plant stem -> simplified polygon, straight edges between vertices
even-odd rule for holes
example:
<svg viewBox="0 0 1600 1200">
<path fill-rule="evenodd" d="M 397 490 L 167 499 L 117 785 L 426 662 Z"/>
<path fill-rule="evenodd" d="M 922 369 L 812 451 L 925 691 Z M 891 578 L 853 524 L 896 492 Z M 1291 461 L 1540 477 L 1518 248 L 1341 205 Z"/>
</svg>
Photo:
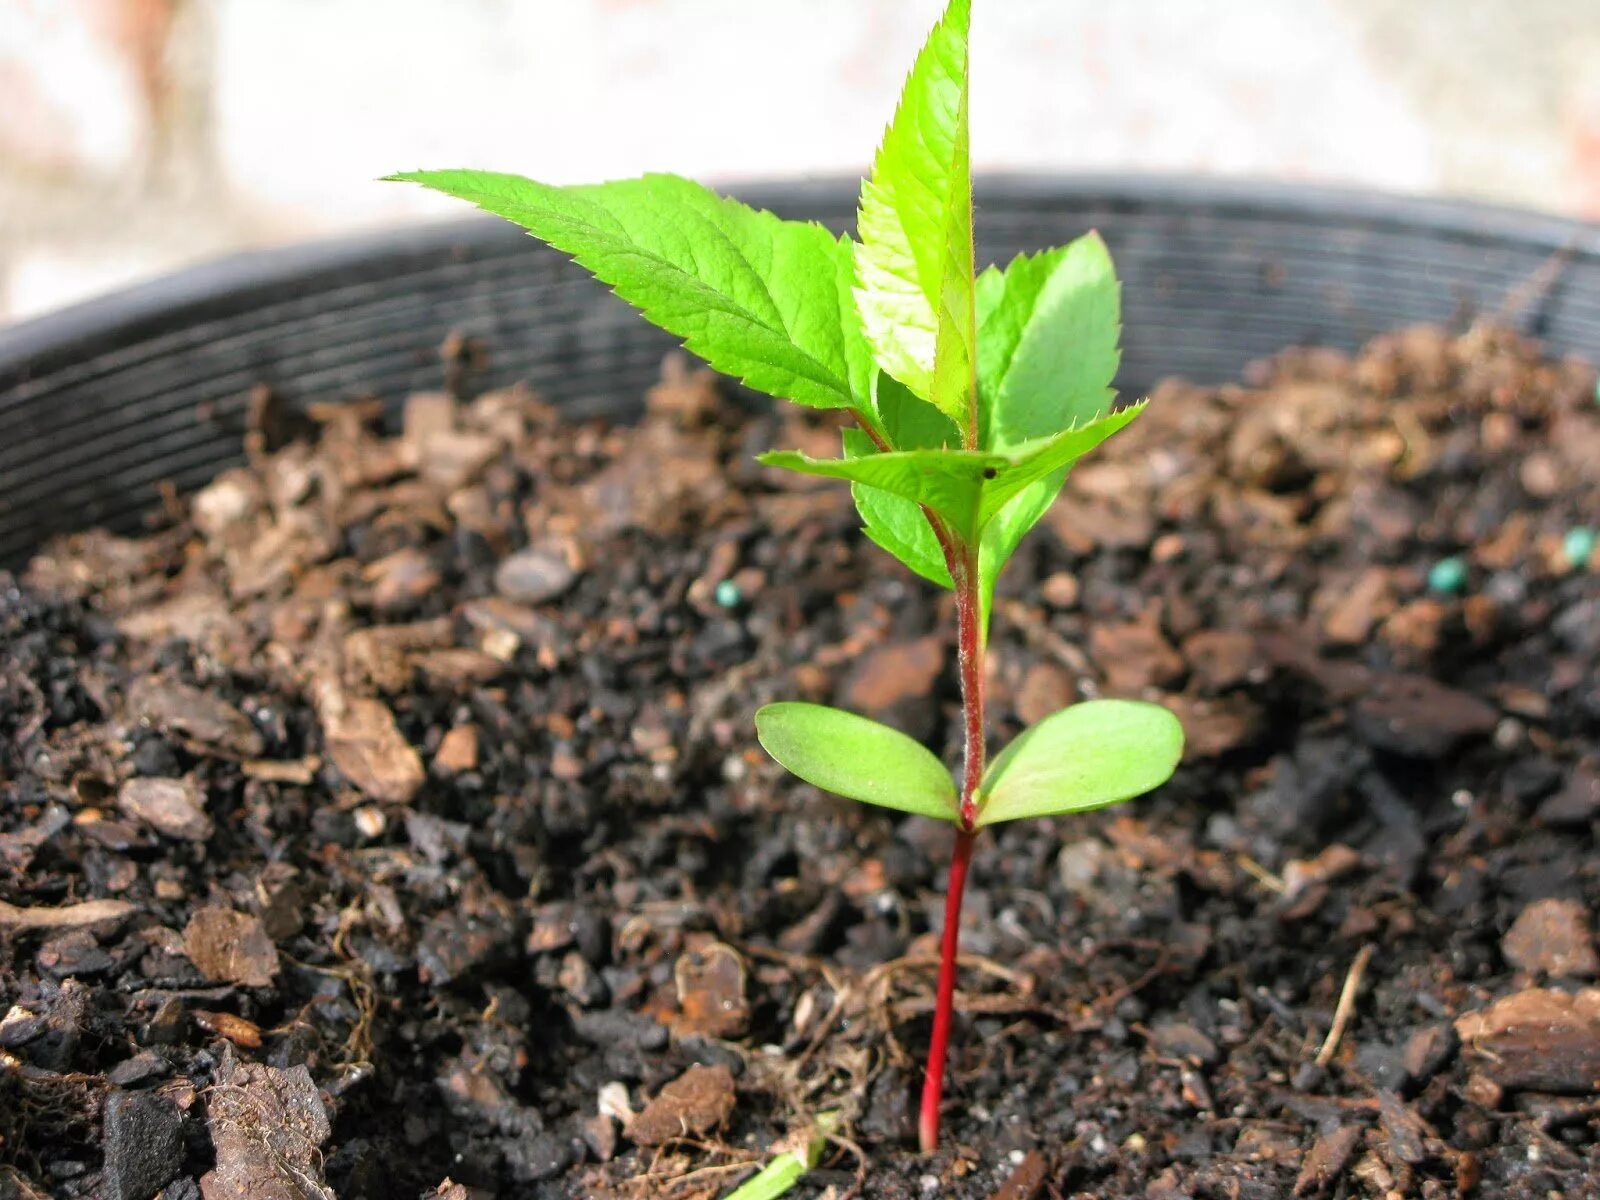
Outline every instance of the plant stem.
<svg viewBox="0 0 1600 1200">
<path fill-rule="evenodd" d="M 919 1144 L 922 1152 L 931 1154 L 937 1147 L 939 1133 L 944 1075 L 948 1051 L 958 951 L 961 908 L 967 872 L 975 841 L 975 834 L 958 828 L 951 862 L 946 901 L 936 1004 L 919 1119 Z"/>
<path fill-rule="evenodd" d="M 985 751 L 984 654 L 978 568 L 975 550 L 946 543 L 947 559 L 956 588 L 959 630 L 958 663 L 962 695 L 965 740 L 963 785 L 960 800 L 960 818 L 949 872 L 935 1010 L 919 1122 L 919 1143 L 923 1153 L 932 1153 L 937 1147 L 945 1068 L 947 1060 L 959 946 L 960 921 L 966 879 L 977 833 L 977 791 L 984 769 Z"/>
<path fill-rule="evenodd" d="M 977 817 L 977 793 L 985 766 L 985 700 L 984 639 L 982 623 L 979 574 L 976 551 L 968 550 L 962 556 L 960 573 L 956 576 L 958 619 L 958 661 L 964 720 L 964 772 L 960 803 L 961 826 L 969 832 L 975 830 Z"/>
</svg>

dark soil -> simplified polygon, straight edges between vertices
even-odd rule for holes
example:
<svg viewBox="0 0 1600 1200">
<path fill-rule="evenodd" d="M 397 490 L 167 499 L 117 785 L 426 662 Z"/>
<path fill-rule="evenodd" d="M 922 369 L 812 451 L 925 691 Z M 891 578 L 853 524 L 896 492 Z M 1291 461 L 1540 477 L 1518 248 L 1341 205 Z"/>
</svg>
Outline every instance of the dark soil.
<svg viewBox="0 0 1600 1200">
<path fill-rule="evenodd" d="M 1189 728 L 1190 759 L 1160 794 L 1092 817 L 1003 827 L 980 845 L 971 883 L 944 1149 L 922 1160 L 910 1148 L 949 830 L 827 798 L 785 776 L 755 745 L 751 712 L 775 697 L 829 700 L 896 723 L 958 761 L 952 603 L 865 543 L 845 491 L 758 469 L 751 455 L 777 444 L 832 452 L 833 427 L 804 415 L 746 415 L 702 377 L 671 369 L 638 429 L 567 424 L 526 393 L 413 397 L 402 437 L 378 436 L 371 404 L 316 408 L 310 436 L 258 404 L 251 459 L 134 540 L 90 532 L 52 547 L 0 593 L 0 1171 L 0 1196 L 221 1197 L 715 1197 L 776 1141 L 822 1109 L 844 1116 L 837 1150 L 796 1194 L 979 1198 L 1600 1197 L 1600 997 L 1594 923 L 1600 903 L 1600 563 L 1574 564 L 1568 530 L 1600 521 L 1600 417 L 1593 373 L 1500 332 L 1385 337 L 1357 357 L 1291 351 L 1238 388 L 1162 387 L 1147 416 L 1085 466 L 1014 564 L 993 633 L 994 743 L 1078 696 L 1139 694 L 1172 704 Z"/>
</svg>

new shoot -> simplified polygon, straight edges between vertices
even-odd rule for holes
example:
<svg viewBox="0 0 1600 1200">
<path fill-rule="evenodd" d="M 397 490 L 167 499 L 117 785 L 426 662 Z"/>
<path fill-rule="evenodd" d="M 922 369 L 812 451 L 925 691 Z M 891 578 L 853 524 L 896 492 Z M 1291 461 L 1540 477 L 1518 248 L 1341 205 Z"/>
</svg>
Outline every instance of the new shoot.
<svg viewBox="0 0 1600 1200">
<path fill-rule="evenodd" d="M 855 238 L 755 210 L 681 177 L 658 175 L 586 186 L 556 187 L 515 176 L 472 170 L 422 171 L 395 176 L 474 202 L 569 255 L 716 369 L 774 397 L 852 417 L 838 459 L 817 459 L 791 450 L 766 454 L 767 465 L 848 482 L 869 539 L 955 599 L 964 760 L 958 782 L 930 750 L 892 728 L 844 711 L 802 702 L 769 705 L 755 717 L 761 745 L 796 776 L 837 795 L 950 823 L 953 837 L 935 1011 L 919 1124 L 921 1148 L 936 1148 L 955 985 L 962 898 L 970 861 L 984 830 L 1002 822 L 1091 810 L 1139 796 L 1169 779 L 1182 755 L 1183 731 L 1173 715 L 1157 705 L 1108 699 L 1077 704 L 1038 722 L 989 762 L 986 743 L 985 652 L 995 583 L 1020 542 L 1051 506 L 1074 463 L 1141 415 L 1142 403 L 1118 407 L 1111 385 L 1119 363 L 1120 293 L 1108 251 L 1097 235 L 976 272 L 969 142 L 969 0 L 951 0 L 914 65 L 862 193 Z"/>
</svg>

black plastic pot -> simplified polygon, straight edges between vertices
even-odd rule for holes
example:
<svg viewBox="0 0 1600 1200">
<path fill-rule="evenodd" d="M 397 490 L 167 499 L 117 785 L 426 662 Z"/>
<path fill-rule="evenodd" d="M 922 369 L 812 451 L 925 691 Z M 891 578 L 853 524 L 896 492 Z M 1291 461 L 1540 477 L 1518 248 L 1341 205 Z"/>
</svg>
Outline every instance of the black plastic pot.
<svg viewBox="0 0 1600 1200">
<path fill-rule="evenodd" d="M 152 503 L 161 480 L 192 489 L 238 457 L 246 396 L 255 383 L 268 383 L 287 400 L 374 393 L 389 401 L 440 383 L 438 348 L 451 330 L 475 337 L 489 350 L 486 386 L 526 380 L 552 401 L 578 411 L 629 414 L 671 343 L 579 271 L 500 220 L 476 219 L 233 257 L 0 332 L 0 564 L 13 565 L 49 534 L 101 523 L 128 529 Z M 1474 205 L 1295 187 L 1162 179 L 1001 177 L 980 181 L 980 261 L 997 261 L 1099 228 L 1113 249 L 1125 287 L 1124 391 L 1137 391 L 1170 374 L 1205 382 L 1234 378 L 1245 363 L 1293 343 L 1352 347 L 1376 332 L 1420 321 L 1457 321 L 1512 305 L 1514 322 L 1563 353 L 1600 348 L 1600 229 L 1551 217 Z M 842 228 L 852 224 L 856 185 L 842 181 L 760 185 L 733 189 L 752 203 Z"/>
</svg>

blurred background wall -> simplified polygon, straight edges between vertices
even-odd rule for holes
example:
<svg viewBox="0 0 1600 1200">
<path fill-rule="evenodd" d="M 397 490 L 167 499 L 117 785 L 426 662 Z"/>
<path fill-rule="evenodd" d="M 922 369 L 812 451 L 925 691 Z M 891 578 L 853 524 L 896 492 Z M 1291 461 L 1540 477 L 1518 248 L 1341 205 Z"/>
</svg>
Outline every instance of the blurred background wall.
<svg viewBox="0 0 1600 1200">
<path fill-rule="evenodd" d="M 0 0 L 0 320 L 21 318 L 218 253 L 457 211 L 415 189 L 373 182 L 384 172 L 420 166 L 487 166 L 572 182 L 667 168 L 715 182 L 757 176 L 861 172 L 889 115 L 903 72 L 942 0 Z M 1309 180 L 1478 197 L 1600 219 L 1600 0 L 980 0 L 975 20 L 974 154 L 980 168 L 1184 171 Z"/>
</svg>

